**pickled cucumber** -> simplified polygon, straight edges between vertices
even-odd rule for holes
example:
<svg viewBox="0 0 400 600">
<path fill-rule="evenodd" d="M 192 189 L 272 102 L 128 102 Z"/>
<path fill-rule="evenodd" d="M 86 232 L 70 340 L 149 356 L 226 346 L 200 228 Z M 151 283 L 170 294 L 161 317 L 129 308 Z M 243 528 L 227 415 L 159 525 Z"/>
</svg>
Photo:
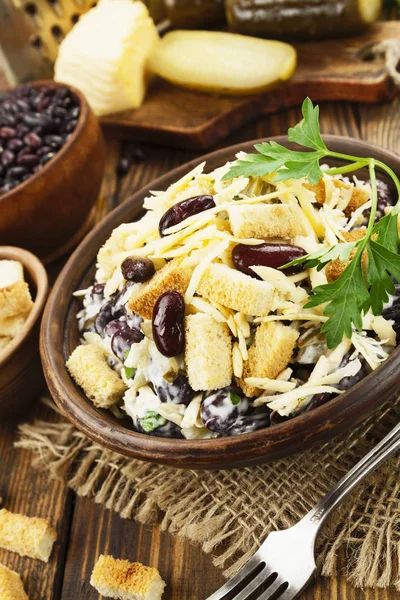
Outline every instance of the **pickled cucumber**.
<svg viewBox="0 0 400 600">
<path fill-rule="evenodd" d="M 296 67 L 296 50 L 290 45 L 283 42 L 260 39 L 236 34 L 210 31 L 182 31 L 169 32 L 156 46 L 150 57 L 148 65 L 152 72 L 180 86 L 206 91 L 235 95 L 252 93 L 269 89 L 292 76 Z"/>
<path fill-rule="evenodd" d="M 382 0 L 235 0 L 225 0 L 227 20 L 233 30 L 245 34 L 278 39 L 297 40 L 307 40 L 350 36 L 360 33 L 378 18 L 382 7 Z"/>
</svg>

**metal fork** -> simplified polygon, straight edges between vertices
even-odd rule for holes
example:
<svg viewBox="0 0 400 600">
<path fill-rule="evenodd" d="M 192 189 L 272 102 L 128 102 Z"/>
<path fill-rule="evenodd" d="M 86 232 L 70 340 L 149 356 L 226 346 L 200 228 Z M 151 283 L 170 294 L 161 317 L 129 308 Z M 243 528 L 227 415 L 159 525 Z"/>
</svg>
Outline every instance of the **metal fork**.
<svg viewBox="0 0 400 600">
<path fill-rule="evenodd" d="M 271 533 L 256 553 L 233 578 L 206 600 L 293 600 L 304 590 L 316 571 L 314 555 L 316 539 L 321 528 L 329 516 L 366 476 L 373 472 L 400 448 L 400 423 L 392 431 L 343 477 L 333 489 L 329 492 L 295 525 L 288 529 Z"/>
</svg>

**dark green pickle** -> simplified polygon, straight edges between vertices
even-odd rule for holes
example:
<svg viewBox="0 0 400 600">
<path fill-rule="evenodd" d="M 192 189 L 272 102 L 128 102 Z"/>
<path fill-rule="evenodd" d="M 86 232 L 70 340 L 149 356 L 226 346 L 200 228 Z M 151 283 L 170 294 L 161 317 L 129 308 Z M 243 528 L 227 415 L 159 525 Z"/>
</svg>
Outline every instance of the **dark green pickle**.
<svg viewBox="0 0 400 600">
<path fill-rule="evenodd" d="M 227 20 L 233 31 L 249 35 L 286 40 L 309 40 L 350 36 L 361 33 L 373 22 L 378 18 L 383 0 L 234 0 L 225 0 Z"/>
<path fill-rule="evenodd" d="M 211 27 L 218 25 L 225 22 L 225 15 L 224 0 L 164 0 L 164 6 L 166 14 L 172 23 L 174 27 L 184 29 L 195 29 Z"/>
</svg>

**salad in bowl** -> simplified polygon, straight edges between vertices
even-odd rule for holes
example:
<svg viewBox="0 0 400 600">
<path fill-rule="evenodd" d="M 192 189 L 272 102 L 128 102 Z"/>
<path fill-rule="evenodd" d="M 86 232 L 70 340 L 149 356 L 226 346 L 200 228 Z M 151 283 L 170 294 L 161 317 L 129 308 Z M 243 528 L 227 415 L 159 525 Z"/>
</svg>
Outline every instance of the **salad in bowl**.
<svg viewBox="0 0 400 600">
<path fill-rule="evenodd" d="M 330 152 L 319 134 L 318 110 L 308 98 L 303 105 L 303 120 L 289 131 L 289 140 L 309 149 L 292 150 L 273 142 L 256 145 L 254 154 L 239 153 L 236 160 L 207 173 L 203 162 L 164 191 L 155 191 L 143 201 L 146 213 L 140 220 L 118 226 L 98 252 L 95 280 L 91 286 L 74 294 L 83 300 L 78 316 L 81 343 L 66 361 L 69 372 L 96 407 L 110 410 L 118 417 L 129 417 L 132 429 L 146 435 L 174 438 L 205 439 L 242 434 L 265 428 L 315 408 L 342 394 L 385 361 L 396 347 L 400 323 L 400 268 L 397 200 L 400 184 L 392 169 L 377 160 Z M 398 193 L 384 181 L 376 178 L 376 166 L 391 176 Z M 326 163 L 331 158 L 345 160 L 346 165 L 332 168 Z M 368 178 L 357 178 L 358 170 L 368 168 Z"/>
</svg>

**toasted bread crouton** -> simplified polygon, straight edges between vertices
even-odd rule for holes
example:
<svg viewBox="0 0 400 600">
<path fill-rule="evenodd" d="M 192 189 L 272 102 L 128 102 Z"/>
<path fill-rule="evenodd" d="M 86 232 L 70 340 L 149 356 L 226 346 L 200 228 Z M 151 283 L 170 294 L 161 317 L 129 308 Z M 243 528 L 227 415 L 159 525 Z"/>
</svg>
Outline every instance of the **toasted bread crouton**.
<svg viewBox="0 0 400 600">
<path fill-rule="evenodd" d="M 247 384 L 244 380 L 249 377 L 266 378 L 274 379 L 285 369 L 291 357 L 299 335 L 298 331 L 277 321 L 273 321 L 266 323 L 262 323 L 257 329 L 254 342 L 248 352 L 248 359 L 244 364 L 242 378 L 238 382 L 246 396 L 252 397 L 257 395 L 262 391 Z"/>
<path fill-rule="evenodd" d="M 90 584 L 102 595 L 108 598 L 124 600 L 161 600 L 164 589 L 166 584 L 162 579 L 157 569 L 145 566 L 139 562 L 132 563 L 127 560 L 116 559 L 111 556 L 100 555 L 94 567 L 91 577 Z"/>
<path fill-rule="evenodd" d="M 33 304 L 28 285 L 25 281 L 21 280 L 0 289 L 0 319 L 4 319 L 18 315 L 29 313 L 33 306 Z"/>
<path fill-rule="evenodd" d="M 233 373 L 232 356 L 232 342 L 227 323 L 218 322 L 210 315 L 198 313 L 198 314 L 186 316 L 185 325 L 186 342 L 185 347 L 185 363 L 190 385 L 195 391 L 206 390 L 212 390 L 228 386 L 231 382 Z"/>
<path fill-rule="evenodd" d="M 197 291 L 198 294 L 210 300 L 216 301 L 225 306 L 243 313 L 256 316 L 266 316 L 270 311 L 274 297 L 275 291 L 272 285 L 266 282 L 255 279 L 234 269 L 222 264 L 212 263 L 205 272 L 198 286 Z"/>
<path fill-rule="evenodd" d="M 350 201 L 346 208 L 344 210 L 345 216 L 350 217 L 352 212 L 353 212 L 357 209 L 364 204 L 369 201 L 370 197 L 367 191 L 360 189 L 354 188 Z"/>
<path fill-rule="evenodd" d="M 168 263 L 158 271 L 155 274 L 150 280 L 141 286 L 139 290 L 132 295 L 129 301 L 128 305 L 131 310 L 145 319 L 152 319 L 153 308 L 159 296 L 168 291 L 176 291 L 184 295 L 191 279 L 192 269 L 181 267 L 182 259 L 174 259 Z"/>
<path fill-rule="evenodd" d="M 353 250 L 348 261 L 342 262 L 338 259 L 331 261 L 326 267 L 325 272 L 328 282 L 330 283 L 336 280 L 343 272 L 348 265 L 355 254 L 356 250 Z M 343 232 L 343 236 L 346 242 L 350 242 L 357 241 L 361 239 L 365 236 L 366 232 L 366 228 L 362 228 L 348 232 Z M 362 260 L 364 269 L 366 267 L 367 255 L 365 251 Z"/>
<path fill-rule="evenodd" d="M 11 513 L 5 509 L 0 509 L 0 547 L 10 551 L 15 552 L 21 555 L 48 562 L 53 546 L 57 536 L 55 531 L 45 519 L 25 516 L 25 515 Z"/>
<path fill-rule="evenodd" d="M 349 202 L 344 211 L 345 215 L 348 217 L 357 209 L 364 204 L 370 199 L 368 192 L 361 189 L 354 188 Z M 317 204 L 323 205 L 326 200 L 326 184 L 325 180 L 321 178 L 317 184 L 304 183 L 303 186 L 314 193 Z M 337 179 L 331 179 L 330 181 L 335 188 L 341 188 L 346 190 L 350 190 L 354 187 L 343 180 Z"/>
<path fill-rule="evenodd" d="M 107 361 L 107 355 L 104 349 L 94 344 L 79 345 L 73 352 L 67 362 L 66 365 L 71 375 L 75 381 L 84 391 L 86 395 L 93 403 L 96 407 L 103 408 L 109 408 L 121 400 L 126 390 L 126 387 L 123 381 L 119 376 L 109 365 Z"/>
<path fill-rule="evenodd" d="M 251 238 L 262 239 L 275 238 L 292 239 L 297 236 L 306 235 L 305 221 L 305 217 L 300 207 L 295 204 L 255 204 L 253 205 L 236 205 L 229 209 L 229 216 L 231 228 L 234 235 L 239 238 Z"/>
<path fill-rule="evenodd" d="M 19 333 L 23 326 L 29 314 L 30 313 L 24 313 L 11 317 L 3 318 L 5 319 L 0 319 L 0 336 L 13 338 Z"/>
<path fill-rule="evenodd" d="M 19 574 L 15 572 L 1 564 L 0 565 L 0 596 L 1 600 L 29 600 L 27 595 L 25 592 L 23 584 Z"/>
</svg>

